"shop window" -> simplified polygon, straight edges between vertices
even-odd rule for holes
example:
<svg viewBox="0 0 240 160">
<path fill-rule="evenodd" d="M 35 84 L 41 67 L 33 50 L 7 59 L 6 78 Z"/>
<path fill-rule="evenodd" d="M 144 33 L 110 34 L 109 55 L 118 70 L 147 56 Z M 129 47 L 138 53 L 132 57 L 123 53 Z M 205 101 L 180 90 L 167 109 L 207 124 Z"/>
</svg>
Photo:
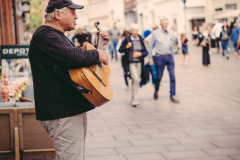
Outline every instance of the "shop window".
<svg viewBox="0 0 240 160">
<path fill-rule="evenodd" d="M 224 9 L 222 8 L 215 8 L 215 11 L 222 11 Z"/>
<path fill-rule="evenodd" d="M 225 9 L 236 9 L 236 7 L 237 9 L 236 4 L 226 4 Z"/>
</svg>

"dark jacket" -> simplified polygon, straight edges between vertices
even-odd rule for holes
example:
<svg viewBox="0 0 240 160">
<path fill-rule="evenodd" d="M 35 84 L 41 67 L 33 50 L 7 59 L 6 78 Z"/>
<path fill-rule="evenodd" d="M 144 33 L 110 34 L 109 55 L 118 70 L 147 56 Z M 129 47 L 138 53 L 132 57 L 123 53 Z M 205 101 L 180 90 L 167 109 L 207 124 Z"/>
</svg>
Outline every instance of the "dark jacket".
<svg viewBox="0 0 240 160">
<path fill-rule="evenodd" d="M 132 56 L 134 51 L 133 50 L 133 44 L 130 48 L 126 48 L 126 46 L 128 42 L 132 42 L 131 38 L 130 36 L 132 35 L 130 35 L 126 37 L 123 41 L 119 49 L 120 54 L 121 53 L 126 53 L 124 54 L 128 55 L 129 61 L 129 63 L 134 63 Z M 145 58 L 148 54 L 148 52 L 146 48 L 144 43 L 144 39 L 139 35 L 138 34 L 141 44 L 141 46 L 142 50 L 140 52 L 142 53 L 142 57 L 140 59 L 141 65 L 142 63 L 141 78 L 141 83 L 144 84 L 146 83 L 146 78 L 144 66 L 144 56 Z"/>
<path fill-rule="evenodd" d="M 82 33 L 81 35 L 77 34 L 76 35 L 72 37 L 72 42 L 76 43 L 74 42 L 76 42 L 75 40 L 77 37 L 77 41 L 80 43 L 80 47 L 84 45 L 83 44 L 86 40 L 86 34 Z"/>
<path fill-rule="evenodd" d="M 226 29 L 225 31 L 224 27 L 222 27 L 222 31 L 220 32 L 220 36 L 219 37 L 221 40 L 222 41 L 228 41 L 230 39 L 228 38 L 226 40 L 222 40 L 222 36 L 223 38 L 223 32 L 227 32 L 228 37 L 230 35 L 230 32 Z"/>
<path fill-rule="evenodd" d="M 64 35 L 63 33 L 49 26 L 42 26 L 33 34 L 32 40 L 30 44 L 29 55 L 33 77 L 36 114 L 37 120 L 50 120 L 68 117 L 83 113 L 90 110 L 95 108 L 83 95 L 76 90 L 65 80 L 58 75 L 60 74 L 54 72 L 54 66 L 56 65 L 69 77 L 68 70 L 97 64 L 99 61 L 99 55 L 97 50 L 83 50 L 79 48 L 73 46 L 69 41 Z"/>
</svg>

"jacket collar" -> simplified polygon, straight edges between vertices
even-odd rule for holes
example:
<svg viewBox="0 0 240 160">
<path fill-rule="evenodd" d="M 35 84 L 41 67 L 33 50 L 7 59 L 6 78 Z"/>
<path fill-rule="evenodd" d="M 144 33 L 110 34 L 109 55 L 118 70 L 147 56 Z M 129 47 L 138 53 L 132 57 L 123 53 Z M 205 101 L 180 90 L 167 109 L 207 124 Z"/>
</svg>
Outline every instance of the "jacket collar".
<svg viewBox="0 0 240 160">
<path fill-rule="evenodd" d="M 168 34 L 168 30 L 166 33 L 163 29 L 159 29 L 165 34 Z"/>
<path fill-rule="evenodd" d="M 130 36 L 131 40 L 134 41 L 139 41 L 140 39 L 138 35 L 136 39 L 131 35 Z"/>
</svg>

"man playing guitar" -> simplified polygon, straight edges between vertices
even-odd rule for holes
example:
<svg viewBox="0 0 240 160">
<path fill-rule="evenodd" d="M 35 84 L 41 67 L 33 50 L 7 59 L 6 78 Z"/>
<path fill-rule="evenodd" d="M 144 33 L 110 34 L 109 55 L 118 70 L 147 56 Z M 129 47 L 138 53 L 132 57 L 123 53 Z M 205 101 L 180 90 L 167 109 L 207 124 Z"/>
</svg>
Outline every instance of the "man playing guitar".
<svg viewBox="0 0 240 160">
<path fill-rule="evenodd" d="M 95 65 L 101 62 L 104 64 L 108 64 L 108 57 L 107 52 L 98 49 L 92 50 L 85 50 L 74 46 L 63 34 L 67 31 L 75 30 L 76 20 L 78 18 L 75 12 L 75 9 L 82 9 L 83 6 L 75 4 L 70 0 L 50 0 L 46 9 L 45 24 L 38 28 L 34 34 L 30 43 L 29 56 L 33 75 L 36 118 L 41 121 L 41 123 L 51 138 L 57 155 L 58 160 L 84 160 L 84 150 L 86 131 L 86 112 L 95 108 L 87 99 L 58 74 L 54 67 L 56 66 L 70 78 L 69 75 L 68 70 Z M 104 41 L 104 46 L 109 40 L 109 36 L 107 32 L 97 32 L 98 36 L 102 36 Z"/>
</svg>

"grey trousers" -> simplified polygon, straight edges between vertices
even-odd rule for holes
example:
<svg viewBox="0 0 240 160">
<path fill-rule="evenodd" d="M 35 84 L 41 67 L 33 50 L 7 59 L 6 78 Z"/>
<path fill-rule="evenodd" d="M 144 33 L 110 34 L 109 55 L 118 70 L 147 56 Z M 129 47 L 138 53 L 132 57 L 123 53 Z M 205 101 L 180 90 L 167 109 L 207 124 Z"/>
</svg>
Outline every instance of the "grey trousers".
<svg viewBox="0 0 240 160">
<path fill-rule="evenodd" d="M 134 102 L 138 101 L 138 90 L 140 86 L 141 69 L 141 62 L 137 62 L 139 63 L 130 63 L 130 71 L 132 79 L 132 102 Z"/>
<path fill-rule="evenodd" d="M 40 121 L 44 128 L 52 139 L 53 146 L 54 146 L 57 157 L 58 160 L 84 160 L 85 145 L 85 141 L 87 126 L 87 118 L 86 113 L 83 113 L 78 115 L 70 117 L 52 120 L 46 121 Z"/>
</svg>

